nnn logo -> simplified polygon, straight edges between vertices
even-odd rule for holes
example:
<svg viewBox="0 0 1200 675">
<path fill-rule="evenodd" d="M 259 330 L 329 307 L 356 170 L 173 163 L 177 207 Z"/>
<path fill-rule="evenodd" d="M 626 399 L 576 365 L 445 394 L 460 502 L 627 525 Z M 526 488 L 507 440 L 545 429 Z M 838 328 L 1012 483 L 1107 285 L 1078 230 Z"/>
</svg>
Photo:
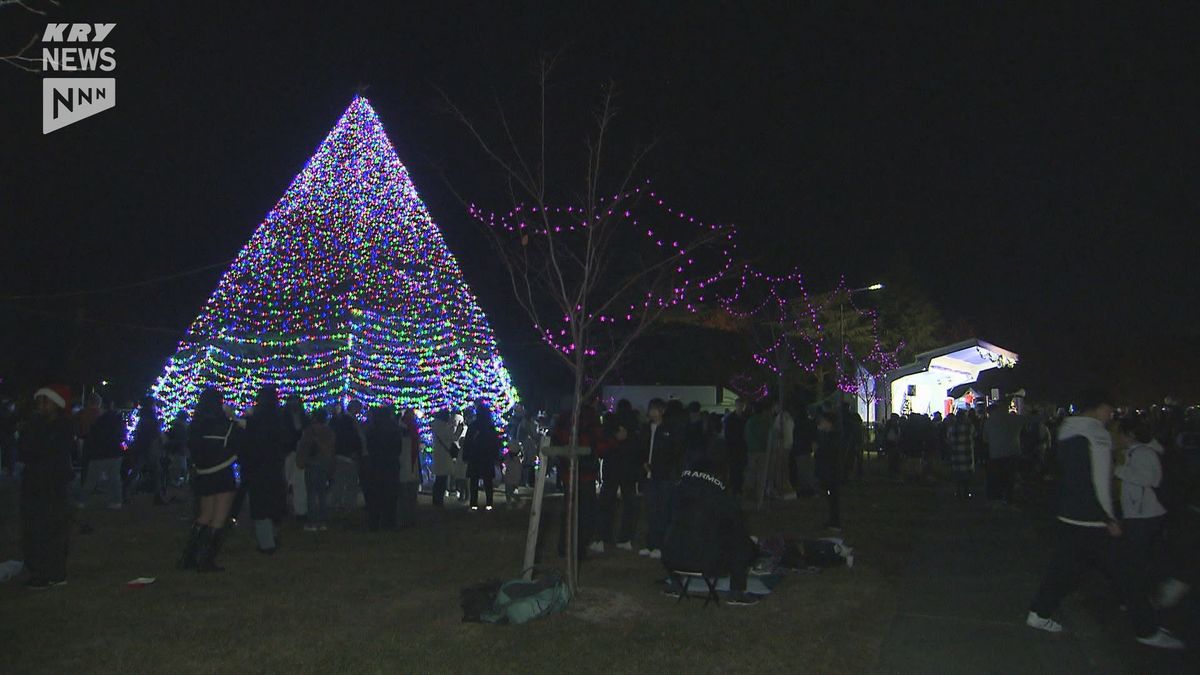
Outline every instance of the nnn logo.
<svg viewBox="0 0 1200 675">
<path fill-rule="evenodd" d="M 44 78 L 43 83 L 43 134 L 46 134 L 103 111 L 115 107 L 115 78 Z"/>
<path fill-rule="evenodd" d="M 111 47 L 101 45 L 116 26 L 112 23 L 80 24 L 52 23 L 47 25 L 42 37 L 43 51 L 42 63 L 44 73 L 113 71 L 116 67 L 115 50 Z M 46 77 L 43 81 L 42 93 L 43 113 L 43 134 L 47 134 L 95 114 L 115 107 L 115 78 L 76 78 Z"/>
</svg>

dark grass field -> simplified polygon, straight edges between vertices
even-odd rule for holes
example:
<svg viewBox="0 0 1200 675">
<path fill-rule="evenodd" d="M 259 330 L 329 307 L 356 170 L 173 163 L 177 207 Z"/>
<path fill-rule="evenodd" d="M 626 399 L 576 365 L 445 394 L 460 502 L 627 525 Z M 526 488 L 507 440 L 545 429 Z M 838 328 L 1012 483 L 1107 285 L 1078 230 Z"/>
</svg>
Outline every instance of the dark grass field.
<svg viewBox="0 0 1200 675">
<path fill-rule="evenodd" d="M 257 553 L 248 527 L 234 531 L 220 560 L 228 571 L 208 576 L 172 568 L 187 525 L 187 506 L 151 507 L 144 496 L 123 512 L 87 511 L 77 515 L 95 530 L 86 536 L 73 531 L 68 586 L 33 592 L 17 581 L 0 584 L 0 671 L 13 673 L 312 672 L 798 672 L 865 672 L 877 669 L 880 647 L 895 614 L 900 580 L 916 529 L 935 504 L 932 488 L 897 484 L 869 477 L 866 483 L 849 485 L 844 494 L 845 539 L 855 548 L 855 567 L 789 576 L 774 594 L 755 607 L 702 607 L 700 602 L 677 603 L 660 592 L 661 565 L 621 550 L 589 559 L 583 567 L 581 589 L 568 611 L 521 626 L 462 623 L 458 591 L 474 582 L 519 575 L 528 509 L 472 513 L 457 509 L 436 512 L 423 500 L 418 529 L 397 533 L 368 533 L 354 513 L 335 521 L 328 532 L 306 533 L 294 521 L 285 524 L 282 549 L 272 557 Z M 749 513 L 751 528 L 757 534 L 823 535 L 824 502 L 811 499 L 781 504 L 766 513 Z M 4 509 L 0 559 L 19 558 L 16 521 L 9 487 Z M 545 563 L 555 566 L 556 521 L 550 520 Z M 157 577 L 157 583 L 142 589 L 126 589 L 125 582 L 139 576 Z"/>
</svg>

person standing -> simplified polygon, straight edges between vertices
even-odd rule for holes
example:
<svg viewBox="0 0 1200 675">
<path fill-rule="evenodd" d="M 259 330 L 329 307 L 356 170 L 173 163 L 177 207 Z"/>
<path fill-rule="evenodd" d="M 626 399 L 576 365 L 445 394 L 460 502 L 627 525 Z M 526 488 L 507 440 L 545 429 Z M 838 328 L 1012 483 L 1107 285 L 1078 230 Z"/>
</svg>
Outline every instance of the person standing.
<svg viewBox="0 0 1200 675">
<path fill-rule="evenodd" d="M 729 484 L 731 493 L 736 499 L 741 497 L 745 480 L 747 460 L 747 449 L 745 433 L 747 414 L 747 401 L 740 396 L 735 402 L 734 409 L 725 416 L 723 423 L 723 434 L 729 461 Z"/>
<path fill-rule="evenodd" d="M 1139 594 L 1145 594 L 1164 579 L 1160 565 L 1151 567 L 1155 557 L 1151 555 L 1160 540 L 1167 510 L 1159 499 L 1156 491 L 1161 485 L 1163 478 L 1162 460 L 1165 450 L 1146 424 L 1136 419 L 1122 419 L 1118 428 L 1118 437 L 1125 449 L 1125 462 L 1115 468 L 1114 474 L 1121 482 L 1120 498 L 1124 535 L 1120 551 L 1124 563 L 1133 575 Z"/>
<path fill-rule="evenodd" d="M 398 527 L 407 528 L 416 525 L 417 501 L 421 474 L 420 457 L 422 445 L 417 418 L 413 409 L 406 409 L 401 419 L 401 427 L 404 435 L 402 450 L 399 460 Z"/>
<path fill-rule="evenodd" d="M 628 400 L 623 399 L 618 402 L 615 414 L 605 419 L 606 435 L 612 439 L 613 445 L 604 459 L 603 482 L 601 488 L 597 527 L 599 545 L 595 551 L 602 553 L 606 544 L 614 544 L 618 549 L 632 551 L 632 541 L 637 524 L 639 505 L 637 489 L 641 466 L 637 443 L 638 431 L 638 421 Z M 618 492 L 622 504 L 620 525 L 614 542 L 613 530 Z"/>
<path fill-rule="evenodd" d="M 148 472 L 151 479 L 155 505 L 159 506 L 167 504 L 165 497 L 165 482 L 162 461 L 165 439 L 162 422 L 158 414 L 156 401 L 148 395 L 141 401 L 138 412 L 138 420 L 133 432 L 129 450 L 132 461 L 132 469 L 126 481 L 125 500 L 130 499 L 137 490 L 138 484 L 144 477 L 144 472 Z"/>
<path fill-rule="evenodd" d="M 950 469 L 955 483 L 955 497 L 961 501 L 972 498 L 970 487 L 974 464 L 974 428 L 965 411 L 950 414 L 946 434 L 946 441 L 949 448 Z"/>
<path fill-rule="evenodd" d="M 846 459 L 841 436 L 836 429 L 833 413 L 823 412 L 817 418 L 817 436 L 813 443 L 814 473 L 827 498 L 829 512 L 826 527 L 835 530 L 841 530 L 840 509 L 840 484 L 843 477 L 842 462 Z"/>
<path fill-rule="evenodd" d="M 639 436 L 638 445 L 644 479 L 644 491 L 647 508 L 647 530 L 645 547 L 639 550 L 639 555 L 657 559 L 662 557 L 661 550 L 669 521 L 669 511 L 671 496 L 671 488 L 680 475 L 682 459 L 682 450 L 678 444 L 678 432 L 664 421 L 666 405 L 662 399 L 655 398 L 648 403 L 647 422 L 643 427 Z M 769 427 L 769 418 L 764 418 L 764 430 Z"/>
<path fill-rule="evenodd" d="M 357 496 L 359 487 L 363 487 L 365 499 L 366 486 L 362 480 L 362 472 L 360 468 L 363 463 L 364 433 L 359 417 L 362 411 L 362 402 L 352 399 L 345 410 L 334 417 L 332 425 L 336 437 L 335 452 L 335 464 L 331 500 L 334 507 L 344 509 L 351 509 L 357 507 Z"/>
<path fill-rule="evenodd" d="M 304 493 L 306 500 L 306 531 L 322 531 L 327 529 L 329 484 L 332 480 L 335 463 L 334 455 L 336 442 L 336 436 L 328 421 L 328 413 L 323 407 L 314 412 L 308 425 L 304 428 L 296 445 L 295 458 L 295 465 L 297 472 L 304 482 Z"/>
<path fill-rule="evenodd" d="M 1012 506 L 1014 482 L 1021 454 L 1021 433 L 1028 420 L 1024 417 L 1011 412 L 999 404 L 992 404 L 983 431 L 988 448 L 988 499 L 994 502 Z"/>
<path fill-rule="evenodd" d="M 432 471 L 435 477 L 432 489 L 432 502 L 435 507 L 443 507 L 449 480 L 453 472 L 455 460 L 460 451 L 451 416 L 448 410 L 443 409 L 435 412 L 431 426 L 431 431 L 433 443 L 432 462 Z"/>
<path fill-rule="evenodd" d="M 286 424 L 275 387 L 267 384 L 258 393 L 253 413 L 247 421 L 243 469 L 258 550 L 265 554 L 273 554 L 278 546 L 279 524 L 286 515 L 286 486 L 284 474 L 285 458 L 292 448 L 292 435 Z"/>
<path fill-rule="evenodd" d="M 1062 632 L 1063 626 L 1051 618 L 1063 599 L 1076 588 L 1084 572 L 1089 568 L 1098 568 L 1113 579 L 1134 626 L 1137 642 L 1148 646 L 1170 649 L 1183 649 L 1183 643 L 1163 628 L 1155 626 L 1153 612 L 1146 597 L 1138 592 L 1130 571 L 1126 566 L 1114 563 L 1112 539 L 1122 537 L 1123 529 L 1114 512 L 1111 490 L 1112 470 L 1112 437 L 1105 426 L 1112 420 L 1114 409 L 1107 393 L 1099 390 L 1087 390 L 1078 397 L 1079 415 L 1065 419 L 1059 431 L 1058 463 L 1061 471 L 1057 511 L 1058 527 L 1057 547 L 1028 613 L 1025 623 L 1031 627 L 1053 633 Z"/>
<path fill-rule="evenodd" d="M 775 411 L 771 424 L 768 439 L 770 463 L 768 493 L 773 499 L 794 500 L 798 497 L 791 482 L 789 464 L 794 439 L 795 423 L 792 414 L 777 403 L 772 406 Z"/>
<path fill-rule="evenodd" d="M 119 413 L 113 407 L 109 401 L 107 407 L 100 416 L 89 425 L 89 430 L 84 438 L 83 458 L 86 463 L 81 488 L 77 498 L 76 506 L 81 509 L 85 507 L 103 478 L 107 489 L 107 509 L 118 510 L 122 508 L 122 485 L 121 466 L 124 454 L 124 439 L 126 431 L 124 421 Z"/>
<path fill-rule="evenodd" d="M 243 431 L 237 421 L 230 419 L 224 408 L 222 391 L 208 387 L 200 395 L 189 431 L 190 444 L 193 469 L 192 488 L 199 500 L 198 513 L 177 566 L 181 569 L 196 569 L 200 572 L 220 572 L 224 569 L 216 564 L 216 558 L 227 531 L 226 524 L 238 487 L 234 467 L 243 438 Z"/>
<path fill-rule="evenodd" d="M 307 485 L 304 469 L 300 466 L 300 459 L 296 451 L 300 439 L 308 424 L 308 419 L 301 398 L 294 394 L 287 398 L 284 407 L 285 424 L 292 437 L 289 447 L 294 450 L 288 454 L 285 460 L 285 481 L 291 492 L 291 508 L 298 521 L 306 521 L 308 510 Z"/>
<path fill-rule="evenodd" d="M 20 487 L 20 505 L 23 549 L 25 554 L 25 566 L 30 576 L 27 585 L 36 590 L 67 584 L 66 571 L 70 523 L 69 488 L 74 479 L 71 457 L 75 446 L 74 427 L 67 413 L 70 389 L 62 385 L 51 385 L 40 389 L 34 394 L 35 414 L 30 424 L 21 430 L 20 451 L 24 466 Z"/>
<path fill-rule="evenodd" d="M 746 444 L 748 461 L 745 473 L 745 483 L 750 487 L 746 491 L 754 500 L 758 500 L 763 492 L 767 468 L 767 454 L 772 416 L 771 404 L 760 402 L 756 413 L 750 416 L 746 421 L 744 433 Z"/>
<path fill-rule="evenodd" d="M 469 496 L 469 505 L 472 510 L 478 510 L 478 484 L 482 479 L 486 501 L 485 510 L 493 510 L 494 477 L 496 464 L 500 457 L 501 441 L 490 407 L 481 400 L 477 400 L 475 406 L 475 417 L 468 428 L 464 444 L 464 456 L 466 461 Z"/>
<path fill-rule="evenodd" d="M 381 529 L 394 530 L 397 525 L 397 517 L 401 456 L 404 449 L 406 432 L 397 422 L 391 407 L 381 406 L 371 409 L 370 421 L 364 430 L 365 450 L 363 469 L 367 527 L 372 533 Z"/>
</svg>

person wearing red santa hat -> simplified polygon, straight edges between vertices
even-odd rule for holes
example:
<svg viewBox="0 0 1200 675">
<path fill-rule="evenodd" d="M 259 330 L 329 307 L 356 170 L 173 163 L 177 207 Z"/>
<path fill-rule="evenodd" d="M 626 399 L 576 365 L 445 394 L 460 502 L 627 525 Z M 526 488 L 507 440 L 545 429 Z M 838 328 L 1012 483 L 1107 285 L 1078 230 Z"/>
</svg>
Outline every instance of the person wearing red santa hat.
<svg viewBox="0 0 1200 675">
<path fill-rule="evenodd" d="M 75 478 L 70 456 L 74 446 L 73 428 L 68 412 L 71 395 L 68 387 L 61 385 L 51 385 L 35 391 L 35 417 L 21 433 L 21 455 L 25 464 L 20 491 L 20 507 L 25 565 L 30 575 L 27 585 L 37 590 L 66 584 L 67 547 L 71 516 L 69 504 L 69 486 Z"/>
</svg>

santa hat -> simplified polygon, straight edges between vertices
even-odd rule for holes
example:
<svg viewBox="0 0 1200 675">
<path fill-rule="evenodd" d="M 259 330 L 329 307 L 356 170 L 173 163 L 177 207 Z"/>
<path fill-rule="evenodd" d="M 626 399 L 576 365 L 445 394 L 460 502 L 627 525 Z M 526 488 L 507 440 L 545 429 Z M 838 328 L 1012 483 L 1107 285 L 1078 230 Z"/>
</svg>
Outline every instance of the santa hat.
<svg viewBox="0 0 1200 675">
<path fill-rule="evenodd" d="M 60 408 L 65 409 L 71 399 L 71 393 L 68 386 L 56 384 L 46 386 L 41 388 L 35 392 L 34 398 L 45 397 Z"/>
</svg>

